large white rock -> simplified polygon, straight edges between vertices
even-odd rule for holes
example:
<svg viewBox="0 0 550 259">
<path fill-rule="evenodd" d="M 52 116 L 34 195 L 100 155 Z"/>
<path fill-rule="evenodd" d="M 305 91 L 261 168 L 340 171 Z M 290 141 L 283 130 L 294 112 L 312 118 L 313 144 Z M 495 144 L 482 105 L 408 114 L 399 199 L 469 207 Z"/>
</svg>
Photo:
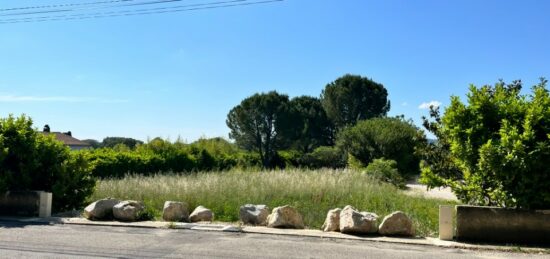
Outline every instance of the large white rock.
<svg viewBox="0 0 550 259">
<path fill-rule="evenodd" d="M 259 205 L 247 204 L 242 206 L 241 205 L 239 212 L 240 219 L 244 224 L 259 225 L 266 225 L 267 223 L 267 218 L 270 213 L 270 208 L 265 205 Z"/>
<path fill-rule="evenodd" d="M 290 228 L 303 229 L 304 225 L 302 215 L 298 213 L 296 209 L 287 205 L 279 207 L 276 207 L 268 217 L 267 220 L 267 226 L 274 228 Z"/>
<path fill-rule="evenodd" d="M 340 231 L 340 227 L 339 226 L 341 209 L 340 208 L 336 208 L 328 211 L 326 219 L 322 227 L 323 231 L 327 232 L 334 231 Z"/>
<path fill-rule="evenodd" d="M 121 221 L 125 221 L 130 222 L 139 220 L 141 215 L 142 215 L 145 210 L 145 208 L 143 204 L 137 201 L 129 200 L 125 201 L 120 202 L 113 207 L 113 214 L 115 219 Z"/>
<path fill-rule="evenodd" d="M 113 208 L 116 204 L 120 202 L 119 200 L 110 198 L 105 198 L 107 199 L 102 199 L 94 202 L 87 206 L 84 210 L 83 216 L 90 220 L 101 220 L 112 219 L 113 215 Z"/>
<path fill-rule="evenodd" d="M 348 205 L 341 211 L 340 216 L 340 232 L 344 233 L 361 234 L 369 234 L 378 232 L 378 227 L 376 222 L 378 215 L 368 212 L 360 212 L 351 206 Z"/>
<path fill-rule="evenodd" d="M 190 215 L 189 218 L 191 222 L 208 221 L 212 221 L 214 216 L 213 212 L 210 210 L 202 206 L 198 206 Z"/>
<path fill-rule="evenodd" d="M 389 235 L 410 236 L 415 236 L 415 231 L 412 220 L 404 213 L 400 211 L 396 211 L 389 215 L 384 218 L 379 228 L 379 233 L 382 235 Z"/>
<path fill-rule="evenodd" d="M 171 221 L 176 222 L 185 221 L 185 222 L 189 221 L 189 215 L 188 206 L 187 204 L 183 202 L 171 201 L 167 201 L 164 203 L 163 212 L 163 216 L 162 216 L 164 221 Z"/>
</svg>

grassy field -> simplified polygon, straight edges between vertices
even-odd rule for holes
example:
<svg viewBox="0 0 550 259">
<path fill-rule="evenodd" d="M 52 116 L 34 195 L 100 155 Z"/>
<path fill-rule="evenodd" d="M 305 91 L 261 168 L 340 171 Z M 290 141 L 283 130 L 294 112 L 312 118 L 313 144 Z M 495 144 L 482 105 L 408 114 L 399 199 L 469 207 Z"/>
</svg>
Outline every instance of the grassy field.
<svg viewBox="0 0 550 259">
<path fill-rule="evenodd" d="M 289 204 L 296 207 L 303 214 L 305 224 L 310 228 L 320 228 L 329 209 L 351 205 L 362 211 L 376 212 L 382 218 L 393 211 L 402 210 L 414 220 L 418 235 L 429 236 L 437 235 L 438 204 L 455 204 L 448 201 L 407 196 L 400 190 L 390 185 L 378 182 L 365 175 L 349 170 L 287 170 L 285 171 L 239 172 L 223 172 L 199 173 L 184 175 L 160 175 L 147 177 L 139 176 L 128 176 L 123 179 L 110 179 L 100 181 L 94 194 L 92 200 L 108 197 L 141 200 L 154 211 L 155 216 L 160 217 L 164 201 L 171 200 L 188 202 L 192 211 L 195 206 L 202 205 L 213 210 L 216 221 L 238 221 L 238 210 L 240 206 L 247 203 L 268 205 L 272 208 L 282 205 Z"/>
</svg>

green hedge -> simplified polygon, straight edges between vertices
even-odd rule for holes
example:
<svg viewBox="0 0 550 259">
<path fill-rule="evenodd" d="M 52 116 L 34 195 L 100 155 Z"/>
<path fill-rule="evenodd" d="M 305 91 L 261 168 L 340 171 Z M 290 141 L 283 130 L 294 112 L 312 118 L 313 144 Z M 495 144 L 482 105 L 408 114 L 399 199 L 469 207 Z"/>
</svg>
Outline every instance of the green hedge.
<svg viewBox="0 0 550 259">
<path fill-rule="evenodd" d="M 137 146 L 135 149 L 123 149 L 103 148 L 92 150 L 80 151 L 89 160 L 93 167 L 93 175 L 102 178 L 108 178 L 112 177 L 119 178 L 129 174 L 134 174 L 149 175 L 161 172 L 170 172 L 181 173 L 199 171 L 219 171 L 226 170 L 237 167 L 256 167 L 261 165 L 259 156 L 236 149 L 227 145 L 233 145 L 224 140 L 216 139 L 202 139 L 192 144 L 174 143 L 157 138 L 150 141 L 149 143 Z"/>
</svg>

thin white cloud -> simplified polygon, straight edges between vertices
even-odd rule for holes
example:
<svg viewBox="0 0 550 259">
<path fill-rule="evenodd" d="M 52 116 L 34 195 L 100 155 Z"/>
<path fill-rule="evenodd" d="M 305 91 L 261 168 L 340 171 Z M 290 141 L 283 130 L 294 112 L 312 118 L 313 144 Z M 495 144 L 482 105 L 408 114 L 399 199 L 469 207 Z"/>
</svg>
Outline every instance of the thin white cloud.
<svg viewBox="0 0 550 259">
<path fill-rule="evenodd" d="M 439 107 L 441 104 L 441 102 L 437 101 L 432 101 L 428 102 L 425 102 L 419 105 L 418 108 L 421 109 L 428 109 L 433 106 L 434 107 Z"/>
<path fill-rule="evenodd" d="M 408 106 L 408 103 L 407 102 L 403 102 L 402 104 L 401 102 L 401 106 Z"/>
<path fill-rule="evenodd" d="M 96 98 L 82 97 L 60 96 L 32 96 L 12 95 L 0 94 L 0 102 L 63 102 L 74 103 L 85 102 L 108 103 L 123 103 L 128 102 L 128 100 L 120 99 L 110 99 Z"/>
</svg>

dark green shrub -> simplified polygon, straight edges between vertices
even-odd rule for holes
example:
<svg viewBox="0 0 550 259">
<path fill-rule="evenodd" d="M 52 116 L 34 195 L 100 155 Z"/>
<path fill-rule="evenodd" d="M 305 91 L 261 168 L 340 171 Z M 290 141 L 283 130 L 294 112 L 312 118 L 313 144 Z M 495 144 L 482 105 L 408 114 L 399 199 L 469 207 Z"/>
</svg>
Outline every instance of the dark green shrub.
<svg viewBox="0 0 550 259">
<path fill-rule="evenodd" d="M 212 170 L 217 169 L 217 162 L 216 160 L 207 150 L 203 149 L 197 150 L 199 149 L 195 149 L 190 152 L 194 155 L 194 156 L 196 160 L 196 170 L 199 171 L 208 171 Z"/>
<path fill-rule="evenodd" d="M 294 167 L 299 167 L 300 165 L 300 159 L 302 155 L 299 151 L 291 150 L 287 150 L 283 151 L 279 151 L 277 157 L 279 160 L 278 164 L 274 162 L 274 165 L 279 168 Z"/>
<path fill-rule="evenodd" d="M 260 155 L 257 153 L 243 152 L 239 152 L 241 153 L 238 153 L 237 161 L 237 166 L 241 168 L 255 168 L 262 167 L 262 161 Z"/>
<path fill-rule="evenodd" d="M 340 149 L 351 155 L 358 160 L 364 165 L 370 164 L 374 159 L 383 158 L 395 160 L 400 173 L 407 176 L 417 174 L 419 174 L 419 157 L 414 154 L 415 148 L 426 141 L 424 135 L 410 121 L 406 121 L 402 118 L 376 118 L 368 120 L 360 121 L 357 125 L 345 129 L 337 136 L 337 144 Z"/>
<path fill-rule="evenodd" d="M 345 161 L 344 157 L 342 153 L 338 148 L 329 146 L 322 146 L 322 147 L 315 148 L 313 152 L 303 155 L 300 160 L 300 166 L 307 167 L 312 169 L 323 168 L 338 168 L 345 167 Z"/>
<path fill-rule="evenodd" d="M 221 171 L 230 169 L 237 166 L 239 161 L 238 154 L 234 153 L 229 153 L 231 154 L 221 154 L 217 156 L 216 157 L 217 163 L 216 161 L 217 167 L 217 169 Z"/>
<path fill-rule="evenodd" d="M 375 159 L 365 168 L 364 173 L 369 175 L 378 180 L 389 183 L 401 189 L 405 188 L 405 179 L 401 175 L 398 170 L 396 161 L 392 160 L 379 159 Z"/>
<path fill-rule="evenodd" d="M 200 170 L 200 167 L 204 167 L 206 162 L 203 160 L 208 159 L 200 155 L 195 155 L 184 150 L 180 149 L 169 153 L 159 154 L 153 154 L 161 157 L 161 164 L 155 168 L 157 170 L 149 170 L 150 173 L 153 172 L 169 171 L 174 172 L 187 172 L 195 170 Z"/>
<path fill-rule="evenodd" d="M 130 138 L 122 137 L 107 137 L 105 138 L 104 138 L 100 146 L 101 147 L 106 147 L 111 148 L 116 146 L 117 145 L 123 145 L 131 149 L 133 149 L 137 146 L 143 144 L 143 142 L 142 141 Z"/>
<path fill-rule="evenodd" d="M 32 120 L 25 116 L 14 118 L 11 114 L 8 118 L 0 119 L 0 193 L 10 190 L 40 190 L 52 192 L 53 198 L 53 211 L 67 210 L 79 208 L 91 194 L 95 185 L 95 180 L 91 177 L 90 168 L 86 159 L 81 154 L 71 153 L 69 148 L 54 139 L 53 135 L 47 136 L 41 134 L 32 128 Z"/>
<path fill-rule="evenodd" d="M 516 81 L 511 84 L 500 82 L 493 86 L 476 87 L 472 85 L 467 96 L 468 103 L 462 103 L 456 95 L 451 98 L 451 103 L 440 120 L 436 117 L 436 121 L 433 125 L 448 145 L 447 155 L 451 158 L 442 162 L 452 161 L 460 174 L 446 174 L 440 170 L 440 161 L 430 158 L 431 153 L 425 153 L 421 179 L 435 186 L 443 184 L 451 187 L 459 199 L 471 204 L 526 208 L 531 209 L 550 209 L 550 168 L 547 163 L 550 159 L 550 96 L 546 85 L 547 81 L 542 78 L 541 83 L 533 87 L 530 95 L 521 95 L 521 81 Z"/>
</svg>

